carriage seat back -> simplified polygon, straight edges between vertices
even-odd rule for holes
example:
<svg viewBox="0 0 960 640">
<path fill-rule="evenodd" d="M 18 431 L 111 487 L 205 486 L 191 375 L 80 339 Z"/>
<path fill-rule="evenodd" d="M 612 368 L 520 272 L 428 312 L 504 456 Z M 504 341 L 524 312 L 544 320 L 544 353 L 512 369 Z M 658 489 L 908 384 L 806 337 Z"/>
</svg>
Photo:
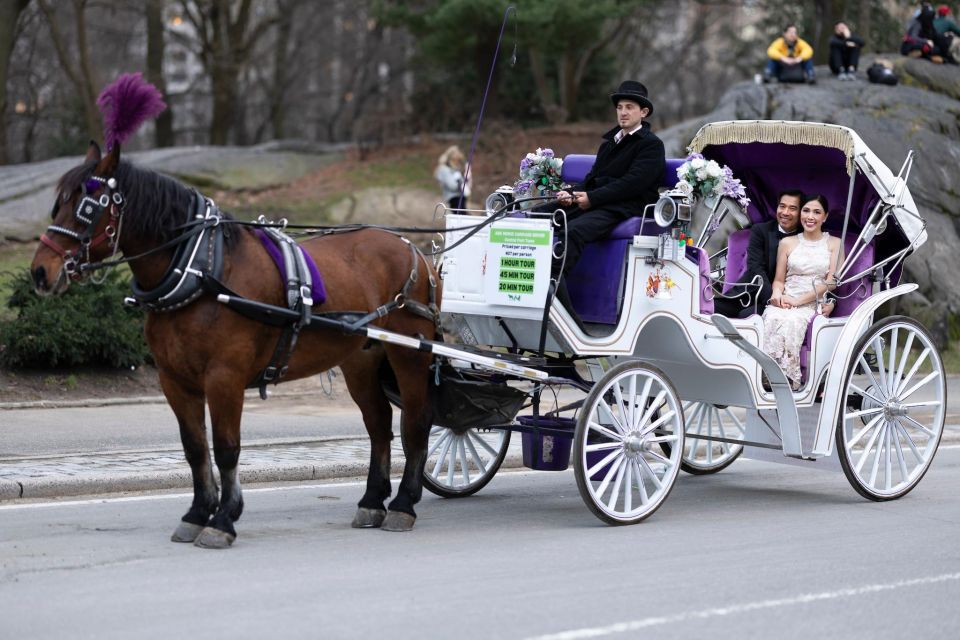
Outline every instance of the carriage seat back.
<svg viewBox="0 0 960 640">
<path fill-rule="evenodd" d="M 749 228 L 732 232 L 728 238 L 725 272 L 722 293 L 728 294 L 735 284 L 740 282 L 747 269 L 747 250 L 751 233 Z"/>
<path fill-rule="evenodd" d="M 647 219 L 641 228 L 641 217 L 631 217 L 617 225 L 606 239 L 587 244 L 583 249 L 579 262 L 567 275 L 567 287 L 574 309 L 585 322 L 609 324 L 617 323 L 622 302 L 627 249 L 636 235 L 658 235 L 666 230 L 657 225 L 652 219 Z M 595 155 L 583 154 L 572 154 L 565 156 L 560 178 L 567 183 L 576 183 L 582 181 L 593 166 Z M 683 159 L 667 159 L 665 176 L 661 186 L 668 188 L 673 187 L 676 182 L 676 170 L 682 163 Z"/>
</svg>

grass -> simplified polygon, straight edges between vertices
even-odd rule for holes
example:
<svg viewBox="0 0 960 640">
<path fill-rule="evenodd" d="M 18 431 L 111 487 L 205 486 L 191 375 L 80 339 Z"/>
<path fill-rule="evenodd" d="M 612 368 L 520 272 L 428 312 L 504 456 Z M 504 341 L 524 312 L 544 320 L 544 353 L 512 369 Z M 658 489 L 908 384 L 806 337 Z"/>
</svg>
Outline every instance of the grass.
<svg viewBox="0 0 960 640">
<path fill-rule="evenodd" d="M 0 321 L 14 317 L 14 312 L 7 307 L 6 303 L 12 290 L 12 282 L 15 275 L 29 268 L 32 257 L 36 249 L 36 245 L 31 243 L 0 244 Z"/>
</svg>

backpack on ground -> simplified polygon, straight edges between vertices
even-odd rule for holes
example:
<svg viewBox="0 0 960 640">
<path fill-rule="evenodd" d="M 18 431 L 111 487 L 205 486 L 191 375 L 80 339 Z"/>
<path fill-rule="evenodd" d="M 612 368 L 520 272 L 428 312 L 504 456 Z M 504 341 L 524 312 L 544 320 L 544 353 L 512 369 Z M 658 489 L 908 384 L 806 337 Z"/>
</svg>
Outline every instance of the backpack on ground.
<svg viewBox="0 0 960 640">
<path fill-rule="evenodd" d="M 898 78 L 892 69 L 880 63 L 874 63 L 867 69 L 867 77 L 870 82 L 875 84 L 894 85 L 898 85 Z"/>
</svg>

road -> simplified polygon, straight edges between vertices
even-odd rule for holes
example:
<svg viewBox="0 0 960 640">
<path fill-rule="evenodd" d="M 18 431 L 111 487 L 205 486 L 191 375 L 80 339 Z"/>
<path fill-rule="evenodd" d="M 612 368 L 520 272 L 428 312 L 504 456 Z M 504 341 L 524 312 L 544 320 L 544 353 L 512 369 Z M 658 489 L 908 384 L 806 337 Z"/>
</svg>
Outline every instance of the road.
<svg viewBox="0 0 960 640">
<path fill-rule="evenodd" d="M 190 498 L 185 494 L 150 494 L 116 498 L 0 505 L 0 638 L 163 638 L 209 634 L 234 638 L 295 637 L 483 638 L 580 638 L 595 637 L 718 638 L 956 638 L 960 632 L 960 547 L 956 544 L 960 513 L 960 446 L 944 445 L 918 489 L 899 501 L 877 504 L 859 498 L 840 474 L 741 460 L 720 474 L 704 477 L 682 475 L 664 507 L 645 522 L 631 527 L 607 527 L 594 518 L 580 501 L 572 473 L 504 472 L 475 497 L 456 501 L 425 496 L 416 529 L 408 534 L 351 530 L 348 525 L 362 487 L 356 483 L 248 487 L 237 543 L 230 551 L 214 552 L 166 541 Z"/>
</svg>

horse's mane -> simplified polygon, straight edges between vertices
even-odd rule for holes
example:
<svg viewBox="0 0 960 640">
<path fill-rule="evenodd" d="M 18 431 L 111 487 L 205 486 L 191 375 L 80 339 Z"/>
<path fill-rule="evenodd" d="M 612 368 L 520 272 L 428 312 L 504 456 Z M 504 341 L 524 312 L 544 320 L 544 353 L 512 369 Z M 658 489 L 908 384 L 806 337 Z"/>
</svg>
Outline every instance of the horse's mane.
<svg viewBox="0 0 960 640">
<path fill-rule="evenodd" d="M 180 231 L 179 227 L 187 222 L 195 207 L 195 191 L 174 178 L 135 165 L 126 161 L 121 161 L 114 175 L 126 200 L 123 228 L 135 235 L 154 238 L 161 242 L 171 240 Z M 93 161 L 88 161 L 70 170 L 62 176 L 58 184 L 58 193 L 74 193 L 92 175 L 97 163 Z M 238 233 L 226 233 L 225 237 L 228 246 L 234 246 Z M 221 210 L 221 216 L 226 219 L 235 219 L 228 213 Z"/>
</svg>

